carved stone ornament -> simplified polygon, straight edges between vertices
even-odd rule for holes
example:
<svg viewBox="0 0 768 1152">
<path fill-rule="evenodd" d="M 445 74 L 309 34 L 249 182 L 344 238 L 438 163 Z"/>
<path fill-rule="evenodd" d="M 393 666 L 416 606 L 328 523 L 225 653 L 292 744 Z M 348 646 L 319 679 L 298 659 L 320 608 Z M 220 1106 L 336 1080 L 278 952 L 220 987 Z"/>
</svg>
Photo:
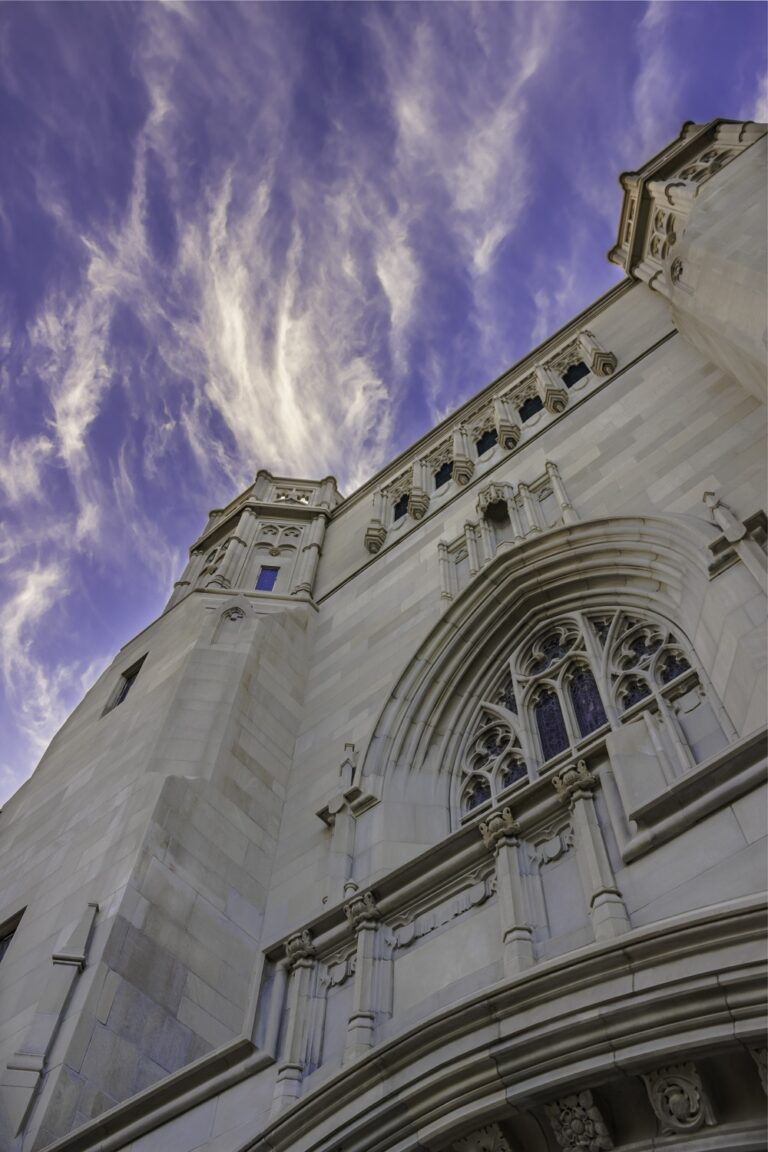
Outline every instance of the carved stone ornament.
<svg viewBox="0 0 768 1152">
<path fill-rule="evenodd" d="M 245 618 L 245 612 L 241 607 L 235 606 L 224 611 L 223 618 L 228 621 L 238 621 Z"/>
<path fill-rule="evenodd" d="M 513 1152 L 510 1144 L 497 1123 L 493 1123 L 478 1130 L 473 1133 L 454 1142 L 452 1146 L 453 1152 Z"/>
<path fill-rule="evenodd" d="M 378 553 L 383 545 L 386 538 L 386 529 L 381 521 L 377 520 L 372 520 L 366 528 L 364 539 L 365 548 L 372 554 Z"/>
<path fill-rule="evenodd" d="M 510 808 L 506 807 L 504 809 L 491 813 L 487 820 L 479 824 L 479 830 L 484 843 L 489 850 L 494 850 L 505 839 L 515 837 L 519 831 L 519 822 L 514 818 Z"/>
<path fill-rule="evenodd" d="M 569 824 L 562 828 L 545 830 L 542 834 L 533 844 L 529 856 L 532 861 L 541 865 L 555 861 L 574 845 L 574 835 L 573 828 Z"/>
<path fill-rule="evenodd" d="M 561 1148 L 568 1150 L 584 1149 L 588 1152 L 598 1152 L 613 1148 L 613 1143 L 607 1127 L 590 1091 L 586 1090 L 563 1098 L 544 1108 L 556 1139 Z"/>
<path fill-rule="evenodd" d="M 477 502 L 477 509 L 478 515 L 483 515 L 489 506 L 496 503 L 505 503 L 512 493 L 510 487 L 505 484 L 491 483 L 485 487 L 478 493 Z"/>
<path fill-rule="evenodd" d="M 380 918 L 380 914 L 373 896 L 372 892 L 366 892 L 357 895 L 343 907 L 351 927 L 356 930 L 363 927 L 370 926 L 372 922 Z"/>
<path fill-rule="evenodd" d="M 576 765 L 566 769 L 553 778 L 552 782 L 559 799 L 564 803 L 570 803 L 576 796 L 577 792 L 592 792 L 597 782 L 597 777 L 588 769 L 584 760 L 579 760 Z"/>
<path fill-rule="evenodd" d="M 292 965 L 302 960 L 313 958 L 315 954 L 315 949 L 311 938 L 311 934 L 308 929 L 304 929 L 299 933 L 292 937 L 288 940 L 285 947 L 287 960 Z"/>
<path fill-rule="evenodd" d="M 684 269 L 683 262 L 678 256 L 671 263 L 669 272 L 670 280 L 673 284 L 679 283 L 682 277 Z"/>
<path fill-rule="evenodd" d="M 695 1132 L 705 1125 L 711 1126 L 716 1123 L 712 1110 L 702 1085 L 701 1079 L 693 1063 L 689 1063 L 661 1068 L 643 1077 L 651 1105 L 661 1124 L 661 1135 Z"/>
<path fill-rule="evenodd" d="M 768 1096 L 768 1049 L 755 1047 L 748 1050 L 757 1067 L 760 1080 L 764 1091 Z"/>
</svg>

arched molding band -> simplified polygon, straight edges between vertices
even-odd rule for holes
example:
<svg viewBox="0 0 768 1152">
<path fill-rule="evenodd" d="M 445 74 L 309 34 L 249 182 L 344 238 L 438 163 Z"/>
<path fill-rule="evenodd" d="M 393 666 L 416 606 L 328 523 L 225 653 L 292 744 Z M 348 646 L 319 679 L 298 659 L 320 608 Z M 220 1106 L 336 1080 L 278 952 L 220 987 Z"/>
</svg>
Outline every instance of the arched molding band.
<svg viewBox="0 0 768 1152">
<path fill-rule="evenodd" d="M 445 764 L 451 760 L 453 730 L 481 698 L 478 694 L 492 669 L 528 629 L 570 612 L 624 608 L 671 621 L 692 645 L 710 584 L 707 548 L 716 531 L 704 521 L 690 517 L 627 517 L 587 521 L 553 530 L 495 558 L 451 605 L 407 665 L 378 719 L 363 764 L 363 775 L 385 779 L 394 771 L 414 772 L 425 766 L 428 754 Z"/>
</svg>

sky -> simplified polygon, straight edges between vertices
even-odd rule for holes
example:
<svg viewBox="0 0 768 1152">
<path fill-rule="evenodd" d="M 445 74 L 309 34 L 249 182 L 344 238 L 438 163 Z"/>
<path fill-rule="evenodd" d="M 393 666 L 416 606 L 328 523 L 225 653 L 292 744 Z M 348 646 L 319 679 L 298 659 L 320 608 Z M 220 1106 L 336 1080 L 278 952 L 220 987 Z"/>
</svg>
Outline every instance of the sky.
<svg viewBox="0 0 768 1152">
<path fill-rule="evenodd" d="M 28 777 L 55 731 L 122 645 L 159 614 L 210 509 L 228 502 L 264 467 L 278 474 L 317 477 L 333 473 L 346 494 L 619 280 L 621 273 L 605 259 L 618 225 L 620 171 L 637 167 L 677 135 L 684 120 L 767 119 L 766 8 L 762 3 L 456 3 L 195 3 L 6 4 L 0 7 L 0 804 Z"/>
</svg>

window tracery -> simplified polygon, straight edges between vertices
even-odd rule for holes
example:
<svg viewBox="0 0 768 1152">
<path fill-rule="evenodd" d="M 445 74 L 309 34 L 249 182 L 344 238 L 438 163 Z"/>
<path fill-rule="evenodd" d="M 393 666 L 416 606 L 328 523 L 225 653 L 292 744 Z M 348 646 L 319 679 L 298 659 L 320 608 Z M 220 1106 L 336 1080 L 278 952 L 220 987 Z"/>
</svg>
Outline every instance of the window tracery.
<svg viewBox="0 0 768 1152">
<path fill-rule="evenodd" d="M 519 782 L 535 778 L 539 771 L 566 754 L 576 755 L 587 743 L 651 710 L 669 731 L 674 743 L 683 749 L 680 770 L 685 770 L 725 746 L 726 738 L 717 703 L 696 664 L 694 654 L 668 621 L 648 615 L 617 610 L 576 613 L 552 621 L 525 638 L 512 650 L 480 707 L 480 714 L 464 747 L 462 763 L 461 807 L 465 815 Z"/>
</svg>

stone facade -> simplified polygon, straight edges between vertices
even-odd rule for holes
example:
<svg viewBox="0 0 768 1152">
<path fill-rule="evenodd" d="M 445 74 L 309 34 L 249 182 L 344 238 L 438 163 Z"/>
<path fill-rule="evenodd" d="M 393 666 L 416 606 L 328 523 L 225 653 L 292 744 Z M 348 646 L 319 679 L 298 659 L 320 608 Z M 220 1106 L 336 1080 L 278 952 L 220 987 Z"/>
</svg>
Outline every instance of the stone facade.
<svg viewBox="0 0 768 1152">
<path fill-rule="evenodd" d="M 556 1149 L 762 1149 L 765 1141 L 765 614 L 766 138 L 764 127 L 719 121 L 684 127 L 681 137 L 636 173 L 627 175 L 616 259 L 628 278 L 345 500 L 334 482 L 258 475 L 249 490 L 210 516 L 163 615 L 129 643 L 57 734 L 36 772 L 0 817 L 0 1148 L 19 1152 L 552 1152 Z"/>
</svg>

